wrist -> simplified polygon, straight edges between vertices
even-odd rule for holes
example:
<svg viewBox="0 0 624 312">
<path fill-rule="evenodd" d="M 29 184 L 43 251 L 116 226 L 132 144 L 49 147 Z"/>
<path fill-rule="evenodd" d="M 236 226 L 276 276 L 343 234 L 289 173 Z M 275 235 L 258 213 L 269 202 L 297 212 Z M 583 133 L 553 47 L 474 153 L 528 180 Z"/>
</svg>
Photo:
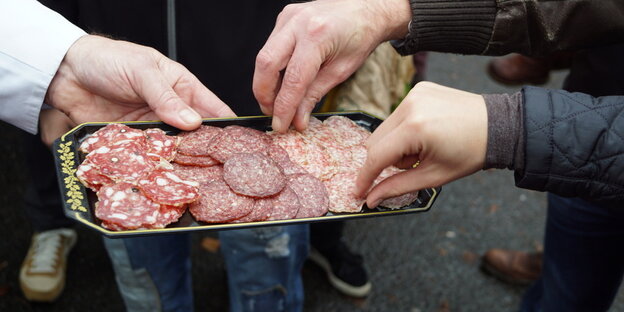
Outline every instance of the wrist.
<svg viewBox="0 0 624 312">
<path fill-rule="evenodd" d="M 381 37 L 381 41 L 385 41 L 404 38 L 408 33 L 408 26 L 412 18 L 409 0 L 389 0 L 385 1 L 368 1 L 367 6 L 372 9 L 373 14 L 375 14 L 374 18 L 380 22 L 376 25 L 377 29 L 382 29 Z"/>
</svg>

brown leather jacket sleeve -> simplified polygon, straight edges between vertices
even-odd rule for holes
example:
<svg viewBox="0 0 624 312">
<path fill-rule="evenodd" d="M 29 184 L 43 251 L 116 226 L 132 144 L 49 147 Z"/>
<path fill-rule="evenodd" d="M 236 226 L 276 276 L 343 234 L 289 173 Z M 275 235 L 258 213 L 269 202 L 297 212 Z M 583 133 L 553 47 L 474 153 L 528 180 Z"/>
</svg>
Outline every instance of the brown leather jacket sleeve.
<svg viewBox="0 0 624 312">
<path fill-rule="evenodd" d="M 420 51 L 433 51 L 469 54 L 500 55 L 515 52 L 531 55 L 541 55 L 560 50 L 572 50 L 594 46 L 606 45 L 624 41 L 624 0 L 561 0 L 557 1 L 531 0 L 457 0 L 451 1 L 429 0 L 410 0 L 413 15 L 408 36 L 404 40 L 392 42 L 400 54 L 408 54 Z"/>
</svg>

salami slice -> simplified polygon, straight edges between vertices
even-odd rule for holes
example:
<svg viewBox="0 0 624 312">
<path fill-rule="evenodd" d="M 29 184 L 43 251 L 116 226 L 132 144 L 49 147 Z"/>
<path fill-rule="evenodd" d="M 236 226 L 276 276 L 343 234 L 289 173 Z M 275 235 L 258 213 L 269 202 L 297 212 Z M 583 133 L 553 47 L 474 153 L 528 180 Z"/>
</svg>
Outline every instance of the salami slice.
<svg viewBox="0 0 624 312">
<path fill-rule="evenodd" d="M 221 166 L 204 167 L 192 166 L 185 166 L 177 164 L 174 164 L 174 173 L 184 180 L 197 182 L 201 184 L 209 183 L 215 181 L 223 181 L 223 167 Z"/>
<path fill-rule="evenodd" d="M 301 205 L 296 215 L 296 218 L 316 217 L 324 215 L 328 212 L 329 202 L 328 193 L 326 187 L 320 180 L 309 174 L 298 174 L 294 175 L 288 176 L 288 184 L 297 196 Z"/>
<path fill-rule="evenodd" d="M 223 181 L 217 181 L 200 185 L 200 190 L 201 196 L 199 200 L 190 204 L 189 209 L 191 213 L 197 220 L 209 223 L 222 223 L 238 219 L 250 213 L 253 208 L 254 200 L 249 197 L 238 195 L 231 190 Z"/>
<path fill-rule="evenodd" d="M 175 157 L 174 162 L 179 164 L 193 166 L 208 167 L 220 164 L 220 162 L 209 156 L 194 156 L 186 155 L 178 153 Z"/>
<path fill-rule="evenodd" d="M 359 126 L 349 118 L 342 116 L 331 116 L 324 121 L 323 124 L 333 131 L 333 137 L 344 146 L 351 146 L 364 144 L 366 140 L 370 135 L 370 132 L 363 128 Z"/>
<path fill-rule="evenodd" d="M 398 209 L 408 205 L 412 203 L 417 200 L 419 193 L 418 191 L 415 191 L 398 196 L 390 198 L 388 198 L 382 201 L 379 205 L 386 208 L 393 209 Z"/>
<path fill-rule="evenodd" d="M 297 164 L 304 168 L 308 173 L 321 180 L 329 180 L 338 170 L 339 165 L 335 163 L 325 148 L 315 142 L 310 142 L 304 146 L 305 154 L 298 159 L 302 162 Z"/>
<path fill-rule="evenodd" d="M 398 196 L 386 199 L 379 204 L 380 206 L 391 209 L 396 209 L 401 208 L 410 204 L 414 202 L 418 197 L 418 191 L 415 191 Z M 380 174 L 375 181 L 373 185 L 376 185 L 380 183 L 384 180 L 394 175 L 404 171 L 396 167 L 392 166 L 384 169 Z"/>
<path fill-rule="evenodd" d="M 114 184 L 114 181 L 107 177 L 101 174 L 98 168 L 96 168 L 87 158 L 83 163 L 79 165 L 76 171 L 76 175 L 79 180 L 87 187 L 97 192 L 101 186 Z"/>
<path fill-rule="evenodd" d="M 160 213 L 160 205 L 150 200 L 133 184 L 123 182 L 112 185 L 103 186 L 97 193 L 99 201 L 96 204 L 95 213 L 98 218 L 106 222 L 116 224 L 126 229 L 150 228 L 150 226 L 156 223 Z"/>
<path fill-rule="evenodd" d="M 331 180 L 325 182 L 329 195 L 329 211 L 340 213 L 347 212 L 351 213 L 356 212 L 360 212 L 365 199 L 357 198 L 353 193 L 357 176 L 357 172 L 348 172 L 346 173 L 340 173 L 333 176 Z"/>
<path fill-rule="evenodd" d="M 282 190 L 286 183 L 285 178 L 279 166 L 269 157 L 259 153 L 240 153 L 232 155 L 224 164 L 224 171 L 223 176 L 225 181 L 235 193 L 253 197 L 268 197 L 276 194 Z"/>
<path fill-rule="evenodd" d="M 269 156 L 281 167 L 284 174 L 287 175 L 303 173 L 307 173 L 307 171 L 297 164 L 290 160 L 288 153 L 283 148 L 276 144 L 272 144 L 269 148 Z"/>
<path fill-rule="evenodd" d="M 253 208 L 250 213 L 242 217 L 242 218 L 231 221 L 233 223 L 243 223 L 248 222 L 263 221 L 268 219 L 272 212 L 274 203 L 273 202 L 273 198 L 263 198 L 257 199 L 254 203 Z"/>
<path fill-rule="evenodd" d="M 148 148 L 147 152 L 149 156 L 156 161 L 163 159 L 167 161 L 171 161 L 175 158 L 179 138 L 177 137 L 167 135 L 163 130 L 155 128 L 151 128 L 144 131 Z"/>
<path fill-rule="evenodd" d="M 79 150 L 85 153 L 89 153 L 103 146 L 112 146 L 118 142 L 133 141 L 137 141 L 142 144 L 146 144 L 145 137 L 142 130 L 131 128 L 123 124 L 115 123 L 111 123 L 95 132 L 81 143 Z"/>
<path fill-rule="evenodd" d="M 250 128 L 238 126 L 229 126 L 224 128 L 223 134 L 218 137 L 210 147 L 210 156 L 223 163 L 229 159 L 232 155 L 240 153 L 260 153 L 267 154 L 271 142 L 271 138 L 266 133 Z"/>
<path fill-rule="evenodd" d="M 203 125 L 201 127 L 193 131 L 187 132 L 183 132 L 179 134 L 182 138 L 178 148 L 178 153 L 193 156 L 210 156 L 210 147 L 213 143 L 213 140 L 222 134 L 223 128 Z"/>
<path fill-rule="evenodd" d="M 160 204 L 177 206 L 196 201 L 199 197 L 199 193 L 198 189 L 199 183 L 192 181 L 187 181 L 183 180 L 171 171 L 165 170 L 155 170 L 138 180 L 138 185 L 145 195 L 153 201 Z"/>
<path fill-rule="evenodd" d="M 301 204 L 297 195 L 290 186 L 286 186 L 279 194 L 271 198 L 273 204 L 273 208 L 268 219 L 269 220 L 279 220 L 292 219 L 296 217 L 299 210 L 301 206 Z"/>
<path fill-rule="evenodd" d="M 103 146 L 89 153 L 86 158 L 92 164 L 98 168 L 101 174 L 117 182 L 121 181 L 130 182 L 135 182 L 141 176 L 155 167 L 157 163 L 153 161 L 148 157 L 144 146 L 134 141 L 130 141 L 122 144 L 118 144 L 111 147 Z"/>
<path fill-rule="evenodd" d="M 156 223 L 152 224 L 152 228 L 163 228 L 172 223 L 177 222 L 182 215 L 186 212 L 187 205 L 174 206 L 166 205 L 161 205 L 159 216 Z"/>
</svg>

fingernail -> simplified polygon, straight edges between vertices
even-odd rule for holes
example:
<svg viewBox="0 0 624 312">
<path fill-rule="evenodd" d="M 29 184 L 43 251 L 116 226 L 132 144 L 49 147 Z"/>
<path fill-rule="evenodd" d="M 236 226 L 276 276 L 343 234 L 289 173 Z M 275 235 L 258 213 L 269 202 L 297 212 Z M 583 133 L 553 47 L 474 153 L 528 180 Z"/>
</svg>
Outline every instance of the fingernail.
<svg viewBox="0 0 624 312">
<path fill-rule="evenodd" d="M 371 205 L 370 204 L 369 208 L 374 208 L 378 206 L 380 204 L 381 200 L 380 199 L 376 199 L 378 200 L 373 201 Z"/>
<path fill-rule="evenodd" d="M 180 119 L 181 118 L 185 123 L 189 124 L 193 124 L 196 123 L 201 119 L 200 115 L 196 112 L 192 110 L 188 109 L 185 109 L 179 112 Z"/>
<path fill-rule="evenodd" d="M 305 127 L 306 128 L 307 128 L 309 124 L 310 114 L 305 114 L 304 116 L 303 123 Z"/>
<path fill-rule="evenodd" d="M 273 115 L 272 124 L 273 130 L 276 131 L 280 132 L 282 129 L 282 123 L 281 121 L 278 117 L 274 116 Z"/>
</svg>

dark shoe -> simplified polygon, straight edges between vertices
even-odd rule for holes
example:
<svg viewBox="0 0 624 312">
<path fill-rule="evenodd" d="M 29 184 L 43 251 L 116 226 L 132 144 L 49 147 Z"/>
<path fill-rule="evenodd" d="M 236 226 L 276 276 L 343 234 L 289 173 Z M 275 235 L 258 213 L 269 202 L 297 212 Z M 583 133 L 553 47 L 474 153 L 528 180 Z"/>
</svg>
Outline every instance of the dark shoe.
<svg viewBox="0 0 624 312">
<path fill-rule="evenodd" d="M 541 274 L 542 268 L 542 259 L 543 253 L 539 252 L 531 253 L 498 249 L 491 249 L 486 252 L 482 258 L 481 267 L 484 271 L 507 283 L 519 285 L 527 285 L 538 279 Z"/>
<path fill-rule="evenodd" d="M 534 58 L 528 57 L 518 54 L 511 54 L 509 55 L 492 59 L 488 64 L 488 75 L 494 80 L 505 85 L 510 85 L 512 86 L 528 84 L 537 85 L 543 85 L 548 81 L 550 72 L 552 68 L 552 61 L 548 58 Z"/>
<path fill-rule="evenodd" d="M 309 259 L 323 269 L 327 274 L 330 284 L 343 294 L 354 297 L 365 297 L 370 293 L 372 285 L 369 280 L 365 269 L 363 266 L 363 258 L 359 255 L 353 254 L 342 242 L 331 252 L 326 252 L 323 254 L 313 247 L 311 249 Z"/>
</svg>

